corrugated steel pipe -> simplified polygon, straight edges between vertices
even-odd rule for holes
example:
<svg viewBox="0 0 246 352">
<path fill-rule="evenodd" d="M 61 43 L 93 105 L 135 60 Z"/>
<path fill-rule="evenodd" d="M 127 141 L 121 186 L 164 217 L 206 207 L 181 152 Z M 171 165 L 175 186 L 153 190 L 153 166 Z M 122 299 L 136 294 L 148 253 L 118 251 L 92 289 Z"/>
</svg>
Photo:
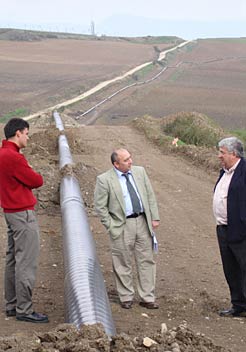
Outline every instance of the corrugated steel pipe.
<svg viewBox="0 0 246 352">
<path fill-rule="evenodd" d="M 62 177 L 60 188 L 60 200 L 62 216 L 63 244 L 64 267 L 65 277 L 64 283 L 65 287 L 65 314 L 66 322 L 75 324 L 78 328 L 82 324 L 88 324 L 101 323 L 104 327 L 106 334 L 112 337 L 116 333 L 106 289 L 100 267 L 95 248 L 94 240 L 90 229 L 87 216 L 82 198 L 78 181 L 75 177 L 70 175 Z M 70 165 L 73 163 L 70 151 L 68 157 L 67 150 L 67 141 L 62 134 L 59 138 L 60 168 L 65 167 L 67 161 Z M 65 156 L 61 154 L 65 151 Z"/>
<path fill-rule="evenodd" d="M 65 165 L 68 165 L 73 164 L 72 156 L 70 152 L 70 150 L 67 139 L 65 135 L 60 135 L 58 140 L 59 154 L 59 165 L 61 170 Z"/>
<path fill-rule="evenodd" d="M 64 127 L 62 121 L 58 112 L 56 111 L 54 111 L 53 114 L 54 119 L 56 124 L 56 126 L 59 130 L 60 131 L 64 131 Z"/>
<path fill-rule="evenodd" d="M 65 282 L 66 322 L 74 323 L 77 327 L 81 324 L 91 324 L 99 322 L 103 324 L 105 331 L 108 335 L 115 335 L 115 330 L 108 298 L 95 248 L 94 242 L 87 219 L 87 215 L 85 211 L 82 199 L 80 195 L 80 188 L 77 179 L 72 176 L 64 176 L 61 182 L 60 194 L 62 217 L 63 238 L 64 258 Z"/>
</svg>

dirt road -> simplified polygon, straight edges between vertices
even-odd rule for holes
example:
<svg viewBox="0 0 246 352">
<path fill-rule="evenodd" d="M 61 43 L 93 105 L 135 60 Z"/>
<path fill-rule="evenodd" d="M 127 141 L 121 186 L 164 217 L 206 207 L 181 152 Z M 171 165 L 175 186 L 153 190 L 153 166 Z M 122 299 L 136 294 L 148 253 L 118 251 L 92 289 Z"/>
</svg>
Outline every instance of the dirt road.
<svg viewBox="0 0 246 352">
<path fill-rule="evenodd" d="M 194 332 L 204 334 L 217 344 L 229 348 L 234 352 L 242 352 L 245 348 L 245 320 L 236 318 L 232 319 L 219 318 L 217 310 L 229 305 L 229 295 L 222 272 L 222 268 L 215 235 L 215 228 L 211 209 L 212 191 L 216 176 L 197 168 L 178 157 L 163 154 L 139 132 L 129 126 L 79 126 L 67 129 L 67 134 L 83 196 L 107 287 L 117 332 L 124 332 L 132 336 L 147 335 L 153 331 L 160 330 L 161 323 L 166 323 L 169 329 L 185 322 Z M 128 311 L 120 308 L 115 291 L 111 266 L 111 258 L 108 238 L 93 209 L 93 194 L 96 176 L 111 167 L 109 157 L 112 150 L 118 146 L 126 146 L 132 152 L 134 164 L 145 166 L 154 187 L 160 208 L 161 224 L 158 231 L 159 253 L 156 258 L 157 262 L 157 299 L 161 308 L 153 312 L 147 311 L 139 306 L 137 297 L 133 308 Z M 58 160 L 56 146 L 56 132 L 50 128 L 32 135 L 31 142 L 26 152 L 31 164 L 44 175 L 45 185 L 38 194 L 39 204 L 39 220 L 42 236 L 42 248 L 40 261 L 39 276 L 34 295 L 35 308 L 49 314 L 50 324 L 43 326 L 33 326 L 32 324 L 17 322 L 12 318 L 6 319 L 2 311 L 0 318 L 0 337 L 16 333 L 20 335 L 32 334 L 34 330 L 45 331 L 50 329 L 63 321 L 62 241 L 58 200 L 58 187 L 55 182 L 58 178 Z M 5 223 L 0 217 L 1 243 L 5 243 Z M 1 249 L 0 273 L 2 277 L 4 263 L 4 244 Z M 0 290 L 3 291 L 1 276 Z M 34 126 L 30 131 L 38 131 Z"/>
</svg>

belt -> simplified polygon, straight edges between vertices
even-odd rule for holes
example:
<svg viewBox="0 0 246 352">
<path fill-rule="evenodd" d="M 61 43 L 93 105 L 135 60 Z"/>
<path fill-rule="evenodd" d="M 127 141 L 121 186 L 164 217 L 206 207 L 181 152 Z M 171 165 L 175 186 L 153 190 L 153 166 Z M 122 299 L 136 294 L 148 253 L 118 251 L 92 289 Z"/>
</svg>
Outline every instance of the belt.
<svg viewBox="0 0 246 352">
<path fill-rule="evenodd" d="M 224 224 L 223 224 L 221 225 L 217 225 L 217 227 L 223 228 L 227 228 L 229 226 Z"/>
<path fill-rule="evenodd" d="M 136 218 L 142 215 L 144 215 L 144 212 L 139 212 L 141 213 L 134 213 L 126 217 L 127 219 L 130 218 Z"/>
</svg>

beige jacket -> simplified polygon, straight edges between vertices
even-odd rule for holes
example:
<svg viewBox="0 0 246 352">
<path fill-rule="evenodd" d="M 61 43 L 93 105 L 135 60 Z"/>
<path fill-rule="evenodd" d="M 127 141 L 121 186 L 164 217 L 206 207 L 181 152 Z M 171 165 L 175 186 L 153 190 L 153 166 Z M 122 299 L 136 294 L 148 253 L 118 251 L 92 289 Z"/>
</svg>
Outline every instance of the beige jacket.
<svg viewBox="0 0 246 352">
<path fill-rule="evenodd" d="M 116 173 L 114 169 L 110 169 L 110 170 L 98 176 L 97 179 L 94 196 L 94 202 L 96 210 L 103 224 L 112 237 L 114 239 L 121 235 L 123 231 L 124 225 L 126 223 L 125 206 L 121 186 Z M 149 179 L 143 167 L 137 166 L 132 166 L 131 171 L 143 205 L 150 233 L 151 234 L 153 230 L 152 227 L 152 220 L 159 220 L 159 216 L 156 198 Z"/>
</svg>

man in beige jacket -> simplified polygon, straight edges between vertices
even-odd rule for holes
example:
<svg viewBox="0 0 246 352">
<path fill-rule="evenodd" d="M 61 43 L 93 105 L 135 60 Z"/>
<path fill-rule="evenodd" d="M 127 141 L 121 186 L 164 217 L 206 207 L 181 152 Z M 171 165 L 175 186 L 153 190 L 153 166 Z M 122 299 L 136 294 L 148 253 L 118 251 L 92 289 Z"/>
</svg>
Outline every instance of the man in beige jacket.
<svg viewBox="0 0 246 352">
<path fill-rule="evenodd" d="M 111 158 L 113 168 L 97 177 L 94 200 L 96 210 L 101 220 L 110 235 L 113 267 L 116 285 L 122 308 L 128 309 L 132 307 L 134 295 L 132 264 L 132 258 L 135 257 L 138 278 L 137 287 L 138 293 L 140 297 L 140 305 L 149 309 L 157 309 L 158 305 L 155 301 L 155 278 L 156 266 L 153 253 L 153 245 L 154 231 L 159 225 L 159 216 L 156 199 L 150 182 L 144 168 L 139 166 L 132 166 L 132 159 L 130 153 L 125 149 L 117 149 L 112 153 Z"/>
</svg>

